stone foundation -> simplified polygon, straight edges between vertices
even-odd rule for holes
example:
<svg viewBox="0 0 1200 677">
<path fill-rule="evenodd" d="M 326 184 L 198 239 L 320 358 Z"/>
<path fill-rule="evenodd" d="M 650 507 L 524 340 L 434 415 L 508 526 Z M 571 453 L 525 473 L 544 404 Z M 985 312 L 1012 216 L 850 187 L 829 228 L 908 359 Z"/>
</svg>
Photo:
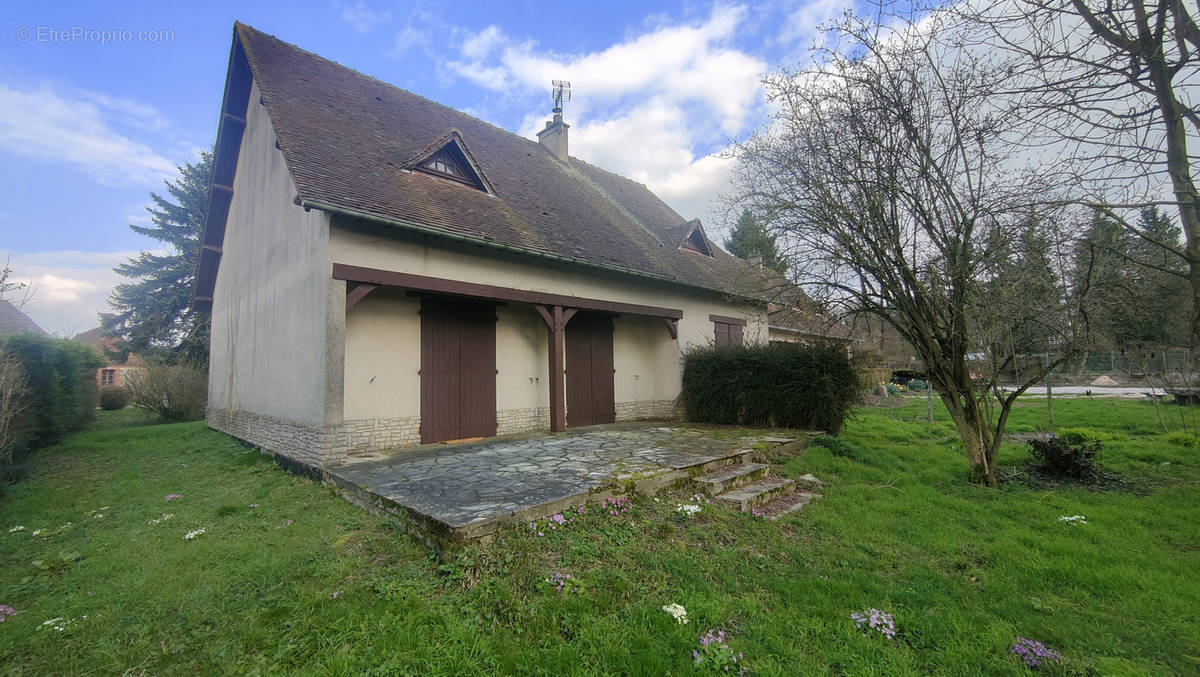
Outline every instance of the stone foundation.
<svg viewBox="0 0 1200 677">
<path fill-rule="evenodd" d="M 676 400 L 654 400 L 623 402 L 617 402 L 615 406 L 616 410 L 616 421 L 631 421 L 653 419 L 673 420 L 679 418 Z"/>
<path fill-rule="evenodd" d="M 206 424 L 274 455 L 280 456 L 313 469 L 319 469 L 344 464 L 350 455 L 420 445 L 420 417 L 407 417 L 352 420 L 333 426 L 314 426 L 249 412 L 210 408 L 206 412 Z M 547 407 L 497 411 L 497 434 L 501 435 L 550 429 L 550 413 Z M 674 420 L 679 416 L 675 400 L 648 400 L 616 403 L 616 421 L 632 421 L 650 419 Z"/>
<path fill-rule="evenodd" d="M 497 411 L 497 434 L 501 435 L 540 430 L 548 430 L 550 426 L 550 412 L 548 407 L 540 407 L 524 409 L 510 409 Z"/>
<path fill-rule="evenodd" d="M 322 469 L 328 456 L 329 444 L 329 434 L 327 429 L 321 426 L 313 426 L 243 411 L 220 409 L 209 407 L 206 412 L 206 424 L 210 427 L 221 431 L 272 454 L 282 456 L 315 469 Z"/>
<path fill-rule="evenodd" d="M 386 449 L 410 446 L 420 444 L 420 417 L 406 417 L 365 419 L 346 421 L 341 426 L 331 426 L 330 430 L 336 435 L 344 448 L 340 455 L 328 460 L 333 464 L 344 462 L 346 454 L 375 451 Z"/>
</svg>

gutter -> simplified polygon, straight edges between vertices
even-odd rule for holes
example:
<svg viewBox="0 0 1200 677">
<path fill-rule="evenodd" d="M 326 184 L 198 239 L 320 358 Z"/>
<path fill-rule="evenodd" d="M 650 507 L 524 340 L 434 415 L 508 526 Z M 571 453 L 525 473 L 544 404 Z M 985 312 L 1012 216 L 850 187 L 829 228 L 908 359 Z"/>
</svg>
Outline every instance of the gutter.
<svg viewBox="0 0 1200 677">
<path fill-rule="evenodd" d="M 405 220 L 391 218 L 334 205 L 319 201 L 301 198 L 300 205 L 307 210 L 314 209 L 324 212 L 402 228 L 440 238 L 487 247 L 506 252 L 535 257 L 642 278 L 664 283 L 699 289 L 727 296 L 759 302 L 763 300 L 736 294 L 728 291 L 682 281 L 672 278 L 627 268 L 574 258 L 537 250 L 500 243 L 492 240 L 454 233 Z"/>
</svg>

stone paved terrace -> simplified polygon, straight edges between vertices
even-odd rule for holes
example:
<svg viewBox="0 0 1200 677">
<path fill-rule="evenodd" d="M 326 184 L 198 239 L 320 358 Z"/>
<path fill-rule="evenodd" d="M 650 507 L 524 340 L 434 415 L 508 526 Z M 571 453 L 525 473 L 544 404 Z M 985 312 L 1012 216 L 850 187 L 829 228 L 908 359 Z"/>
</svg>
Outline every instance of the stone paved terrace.
<svg viewBox="0 0 1200 677">
<path fill-rule="evenodd" d="M 451 445 L 427 445 L 328 470 L 327 477 L 352 501 L 372 510 L 381 510 L 404 517 L 416 533 L 432 545 L 490 537 L 503 523 L 544 518 L 573 505 L 622 492 L 631 481 L 639 490 L 651 492 L 694 473 L 745 459 L 760 439 L 777 445 L 789 439 L 741 437 L 714 440 L 713 430 L 676 425 L 623 423 L 589 427 L 559 434 L 537 433 L 491 438 L 480 442 Z"/>
</svg>

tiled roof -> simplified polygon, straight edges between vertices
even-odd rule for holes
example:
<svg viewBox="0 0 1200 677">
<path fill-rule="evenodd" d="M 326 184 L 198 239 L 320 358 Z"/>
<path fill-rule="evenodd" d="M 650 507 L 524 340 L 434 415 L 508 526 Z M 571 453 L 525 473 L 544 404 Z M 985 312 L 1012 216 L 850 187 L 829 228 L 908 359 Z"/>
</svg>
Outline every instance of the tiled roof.
<svg viewBox="0 0 1200 677">
<path fill-rule="evenodd" d="M 44 336 L 49 335 L 30 318 L 8 301 L 0 299 L 0 336 L 5 336 L 28 332 Z"/>
<path fill-rule="evenodd" d="M 678 234 L 685 220 L 643 185 L 571 157 L 564 165 L 537 143 L 340 65 L 239 23 L 234 28 L 279 139 L 279 144 L 302 200 L 307 204 L 326 205 L 391 221 L 500 244 L 526 251 L 576 259 L 584 263 L 667 279 L 688 285 L 727 290 L 743 264 L 713 244 L 713 259 L 678 249 Z M 403 169 L 404 164 L 456 129 L 495 194 L 491 196 L 470 186 Z"/>
</svg>

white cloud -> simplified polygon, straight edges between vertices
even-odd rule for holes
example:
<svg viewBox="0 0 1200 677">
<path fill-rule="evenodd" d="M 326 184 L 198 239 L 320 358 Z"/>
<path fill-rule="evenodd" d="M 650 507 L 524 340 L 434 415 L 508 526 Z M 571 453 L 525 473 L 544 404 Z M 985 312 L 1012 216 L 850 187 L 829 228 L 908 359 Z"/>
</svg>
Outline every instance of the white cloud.
<svg viewBox="0 0 1200 677">
<path fill-rule="evenodd" d="M 357 31 L 361 33 L 368 33 L 378 25 L 384 23 L 389 23 L 391 19 L 391 9 L 377 12 L 369 8 L 362 0 L 352 5 L 347 4 L 343 5 L 339 3 L 334 5 L 341 9 L 341 19 Z"/>
<path fill-rule="evenodd" d="M 574 86 L 575 100 L 567 106 L 567 121 L 572 124 L 570 146 L 574 156 L 646 184 L 686 218 L 698 216 L 712 222 L 712 199 L 724 190 L 731 170 L 730 161 L 716 156 L 731 139 L 765 120 L 760 77 L 768 68 L 763 60 L 733 45 L 747 16 L 747 8 L 717 6 L 700 22 L 672 24 L 659 16 L 618 43 L 597 51 L 568 55 L 556 54 L 531 41 L 517 41 L 493 25 L 461 38 L 458 58 L 442 64 L 446 71 L 515 100 L 524 108 L 521 133 L 532 137 L 548 116 L 550 80 L 569 79 Z"/>
<path fill-rule="evenodd" d="M 468 36 L 463 42 L 460 49 L 462 56 L 467 59 L 476 60 L 484 59 L 495 49 L 508 40 L 496 25 L 492 25 L 473 35 Z"/>
<path fill-rule="evenodd" d="M 853 4 L 845 0 L 811 0 L 813 1 L 797 6 L 785 20 L 777 38 L 778 42 L 803 50 L 810 47 L 810 41 L 821 36 L 821 27 L 841 16 L 845 10 L 851 8 Z"/>
<path fill-rule="evenodd" d="M 399 32 L 396 36 L 393 49 L 390 55 L 395 58 L 399 58 L 403 56 L 412 48 L 425 48 L 430 44 L 432 37 L 431 32 L 427 30 L 421 30 L 408 26 Z"/>
<path fill-rule="evenodd" d="M 145 144 L 130 135 L 159 130 L 167 123 L 154 109 L 134 101 L 112 97 L 95 92 L 62 92 L 47 84 L 24 90 L 0 83 L 0 150 L 39 160 L 67 164 L 85 172 L 102 185 L 118 187 L 153 185 L 176 174 L 176 164 Z"/>
<path fill-rule="evenodd" d="M 122 279 L 112 269 L 138 252 L 90 252 L 66 250 L 24 254 L 11 252 L 12 280 L 31 284 L 33 294 L 21 309 L 47 331 L 55 335 L 67 337 L 98 326 L 97 312 L 109 312 L 107 297 L 112 288 Z M 9 256 L 0 252 L 0 258 Z"/>
</svg>

